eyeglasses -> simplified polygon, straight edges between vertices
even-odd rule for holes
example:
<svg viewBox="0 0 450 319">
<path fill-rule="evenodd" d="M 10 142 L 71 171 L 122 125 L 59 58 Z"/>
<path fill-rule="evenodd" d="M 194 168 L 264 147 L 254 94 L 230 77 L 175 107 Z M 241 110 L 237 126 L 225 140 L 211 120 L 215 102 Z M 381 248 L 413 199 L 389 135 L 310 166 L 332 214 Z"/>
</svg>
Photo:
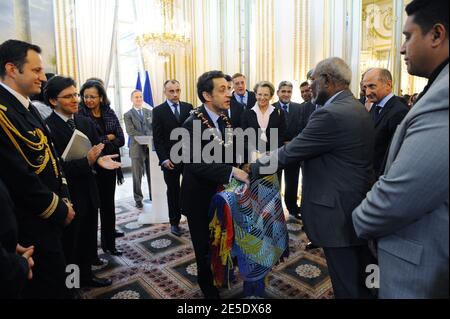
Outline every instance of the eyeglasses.
<svg viewBox="0 0 450 319">
<path fill-rule="evenodd" d="M 98 96 L 83 96 L 84 101 L 85 100 L 90 100 L 88 99 L 93 100 L 94 100 L 100 97 Z"/>
<path fill-rule="evenodd" d="M 58 96 L 57 98 L 68 99 L 73 99 L 71 98 L 78 99 L 80 96 L 80 94 L 76 93 L 72 94 L 70 94 L 62 96 Z"/>
</svg>

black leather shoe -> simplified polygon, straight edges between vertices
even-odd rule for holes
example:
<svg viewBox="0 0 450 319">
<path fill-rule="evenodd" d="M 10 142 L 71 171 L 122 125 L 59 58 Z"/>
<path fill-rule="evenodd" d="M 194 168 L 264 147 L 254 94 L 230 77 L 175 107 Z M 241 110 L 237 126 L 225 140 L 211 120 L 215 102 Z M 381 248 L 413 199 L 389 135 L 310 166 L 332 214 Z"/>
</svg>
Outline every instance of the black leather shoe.
<svg viewBox="0 0 450 319">
<path fill-rule="evenodd" d="M 182 236 L 181 235 L 181 231 L 178 225 L 172 225 L 171 228 L 171 233 L 178 237 Z"/>
<path fill-rule="evenodd" d="M 306 245 L 305 250 L 311 250 L 321 248 L 315 245 L 310 242 Z"/>
<path fill-rule="evenodd" d="M 116 229 L 115 234 L 115 238 L 125 237 L 123 236 L 125 236 L 124 232 L 118 231 Z"/>
<path fill-rule="evenodd" d="M 95 287 L 97 288 L 102 287 L 106 287 L 111 285 L 112 284 L 112 280 L 107 278 L 102 278 L 95 276 L 94 276 L 89 279 L 85 281 L 81 281 L 81 287 Z"/>
<path fill-rule="evenodd" d="M 143 204 L 140 200 L 138 203 L 137 201 L 135 207 L 139 209 L 142 209 L 143 208 Z"/>
<path fill-rule="evenodd" d="M 122 256 L 123 254 L 123 252 L 117 249 L 112 249 L 114 250 L 104 250 L 105 253 L 111 255 L 118 256 Z"/>
</svg>

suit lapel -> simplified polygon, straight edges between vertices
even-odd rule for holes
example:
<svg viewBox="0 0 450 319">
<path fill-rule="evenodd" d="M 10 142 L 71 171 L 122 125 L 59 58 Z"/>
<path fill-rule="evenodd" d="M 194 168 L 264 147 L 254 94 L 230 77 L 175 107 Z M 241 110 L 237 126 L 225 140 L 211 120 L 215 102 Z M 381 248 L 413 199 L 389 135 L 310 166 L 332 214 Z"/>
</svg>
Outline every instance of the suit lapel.
<svg viewBox="0 0 450 319">
<path fill-rule="evenodd" d="M 7 104 L 11 105 L 15 110 L 18 113 L 25 119 L 25 121 L 31 124 L 31 126 L 40 128 L 42 130 L 48 135 L 48 131 L 45 126 L 45 122 L 44 124 L 41 119 L 31 113 L 31 111 L 26 109 L 18 99 L 17 99 L 8 91 L 2 86 L 0 86 L 0 90 L 7 101 Z"/>
<path fill-rule="evenodd" d="M 54 124 L 53 125 L 53 130 L 52 135 L 57 143 L 59 144 L 61 148 L 61 153 L 65 148 L 70 140 L 71 137 L 73 133 L 72 131 L 66 123 L 54 112 L 49 116 L 48 120 L 50 125 Z M 78 123 L 75 118 L 76 125 L 78 125 Z"/>
<path fill-rule="evenodd" d="M 168 118 L 172 118 L 172 119 L 174 122 L 179 124 L 178 120 L 176 119 L 175 115 L 172 110 L 171 106 L 169 105 L 167 101 L 166 101 L 163 108 L 164 108 L 165 111 Z M 180 116 L 181 118 L 181 114 L 180 112 Z M 181 103 L 180 104 L 181 106 Z M 181 107 L 180 108 L 181 110 Z"/>
<path fill-rule="evenodd" d="M 382 120 L 390 111 L 395 101 L 395 96 L 394 96 L 386 103 L 381 112 L 379 115 L 377 122 L 375 123 L 375 127 L 376 127 L 380 124 Z"/>
</svg>

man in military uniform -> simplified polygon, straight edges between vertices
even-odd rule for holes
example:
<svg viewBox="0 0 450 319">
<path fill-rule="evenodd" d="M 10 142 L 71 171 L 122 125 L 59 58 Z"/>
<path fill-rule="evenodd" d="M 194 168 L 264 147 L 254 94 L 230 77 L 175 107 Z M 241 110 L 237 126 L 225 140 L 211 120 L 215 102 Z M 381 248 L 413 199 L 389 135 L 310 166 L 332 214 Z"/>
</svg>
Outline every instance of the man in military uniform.
<svg viewBox="0 0 450 319">
<path fill-rule="evenodd" d="M 9 190 L 14 203 L 19 232 L 19 243 L 23 246 L 35 246 L 34 258 L 33 279 L 26 286 L 23 293 L 23 298 L 67 298 L 71 297 L 65 284 L 65 261 L 62 249 L 61 236 L 64 226 L 69 224 L 76 215 L 70 203 L 66 180 L 62 172 L 47 128 L 37 111 L 27 98 L 31 95 L 40 93 L 42 82 L 46 80 L 39 47 L 22 41 L 9 40 L 0 45 L 0 176 Z"/>
</svg>

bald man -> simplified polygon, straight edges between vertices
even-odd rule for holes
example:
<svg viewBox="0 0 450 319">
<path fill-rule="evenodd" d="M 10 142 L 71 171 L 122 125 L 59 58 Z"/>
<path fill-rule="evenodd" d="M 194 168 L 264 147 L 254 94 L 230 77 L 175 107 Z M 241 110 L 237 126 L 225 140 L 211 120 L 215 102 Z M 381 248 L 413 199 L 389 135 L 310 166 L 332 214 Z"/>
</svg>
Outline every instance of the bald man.
<svg viewBox="0 0 450 319">
<path fill-rule="evenodd" d="M 368 101 L 373 104 L 370 111 L 375 127 L 375 149 L 373 163 L 375 175 L 378 177 L 383 173 L 384 167 L 384 160 L 391 141 L 396 129 L 408 112 L 408 109 L 398 96 L 393 95 L 393 83 L 392 76 L 389 70 L 378 68 L 367 70 L 363 80 L 363 84 Z"/>
</svg>

